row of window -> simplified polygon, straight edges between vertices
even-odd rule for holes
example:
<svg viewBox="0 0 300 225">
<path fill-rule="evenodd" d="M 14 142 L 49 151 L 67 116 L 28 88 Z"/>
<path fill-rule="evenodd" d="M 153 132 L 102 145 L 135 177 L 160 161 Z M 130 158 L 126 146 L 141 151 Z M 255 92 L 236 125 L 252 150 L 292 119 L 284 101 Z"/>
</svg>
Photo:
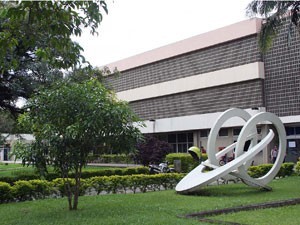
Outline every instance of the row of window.
<svg viewBox="0 0 300 225">
<path fill-rule="evenodd" d="M 183 153 L 187 152 L 188 148 L 192 146 L 193 146 L 193 133 L 191 132 L 188 132 L 184 133 L 174 133 L 165 135 L 160 137 L 162 139 L 166 141 L 172 146 L 173 150 L 173 152 Z M 225 137 L 229 136 L 229 129 L 227 128 L 221 128 L 219 132 L 219 136 L 221 137 Z M 200 130 L 200 136 L 203 138 L 208 137 L 210 130 L 208 129 L 203 129 L 205 130 Z M 241 126 L 237 128 L 233 128 L 233 136 L 238 136 L 241 130 Z M 260 128 L 257 128 L 259 134 L 261 132 Z"/>
<path fill-rule="evenodd" d="M 167 138 L 168 142 L 172 147 L 173 148 L 173 152 L 183 153 L 187 152 L 188 148 L 192 146 L 193 146 L 193 133 L 189 132 L 191 133 L 177 133 L 169 134 Z"/>
<path fill-rule="evenodd" d="M 286 130 L 286 134 L 287 136 L 296 135 L 300 135 L 300 127 L 287 127 L 285 128 Z"/>
</svg>

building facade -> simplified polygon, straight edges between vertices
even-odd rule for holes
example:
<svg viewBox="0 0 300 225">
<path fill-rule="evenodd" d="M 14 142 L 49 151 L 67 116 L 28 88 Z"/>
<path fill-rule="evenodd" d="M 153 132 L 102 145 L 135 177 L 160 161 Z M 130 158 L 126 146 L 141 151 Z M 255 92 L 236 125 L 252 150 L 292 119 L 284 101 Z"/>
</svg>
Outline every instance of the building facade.
<svg viewBox="0 0 300 225">
<path fill-rule="evenodd" d="M 12 155 L 12 148 L 14 143 L 18 141 L 22 141 L 24 143 L 32 143 L 30 142 L 34 141 L 34 136 L 30 134 L 0 134 L 0 138 L 4 141 L 2 142 L 4 143 L 0 144 L 0 162 L 5 161 L 14 161 L 16 156 Z"/>
<path fill-rule="evenodd" d="M 300 155 L 300 37 L 294 29 L 291 35 L 291 41 L 287 41 L 286 34 L 288 23 L 280 32 L 273 44 L 272 49 L 265 54 L 261 54 L 258 47 L 258 35 L 263 20 L 257 19 L 250 19 L 162 47 L 107 65 L 111 69 L 116 68 L 122 73 L 118 76 L 109 76 L 105 79 L 114 89 L 120 99 L 128 101 L 133 110 L 145 122 L 146 127 L 142 129 L 142 133 L 153 133 L 171 144 L 174 152 L 186 152 L 189 147 L 193 145 L 206 147 L 209 131 L 220 113 L 230 108 L 241 108 L 246 110 L 251 114 L 265 111 L 274 113 L 280 117 L 286 128 L 288 143 L 287 148 L 288 152 L 287 161 L 295 161 Z M 224 127 L 220 130 L 217 145 L 219 150 L 235 141 L 245 121 L 234 118 L 224 124 Z M 270 149 L 266 149 L 257 159 L 258 163 L 270 161 Z M 266 134 L 271 125 L 261 123 L 257 128 L 260 138 Z M 273 145 L 277 144 L 275 139 Z"/>
</svg>

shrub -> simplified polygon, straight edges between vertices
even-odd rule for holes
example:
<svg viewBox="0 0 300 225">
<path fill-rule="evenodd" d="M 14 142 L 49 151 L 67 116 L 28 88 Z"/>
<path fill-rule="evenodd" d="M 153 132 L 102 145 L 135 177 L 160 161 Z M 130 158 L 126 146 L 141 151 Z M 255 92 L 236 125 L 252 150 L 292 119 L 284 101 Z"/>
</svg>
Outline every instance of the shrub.
<svg viewBox="0 0 300 225">
<path fill-rule="evenodd" d="M 270 169 L 272 168 L 273 164 L 261 164 L 263 165 L 253 166 L 249 167 L 248 169 L 248 173 L 251 177 L 256 178 L 261 177 L 269 172 Z M 283 163 L 277 175 L 275 175 L 281 177 L 288 176 L 289 176 L 293 173 L 294 163 Z"/>
<path fill-rule="evenodd" d="M 295 167 L 295 171 L 297 175 L 298 174 L 300 177 L 300 161 L 298 161 Z"/>
<path fill-rule="evenodd" d="M 94 189 L 96 192 L 98 196 L 101 192 L 106 190 L 106 185 L 108 177 L 107 176 L 104 176 L 100 177 L 93 177 L 88 180 L 89 186 L 90 189 Z"/>
<path fill-rule="evenodd" d="M 164 141 L 162 141 L 155 137 L 151 135 L 145 135 L 145 139 L 137 144 L 137 148 L 138 152 L 137 153 L 137 157 L 138 161 L 145 166 L 150 164 L 151 163 L 159 163 L 163 161 L 165 157 L 172 149 L 170 144 Z"/>
<path fill-rule="evenodd" d="M 0 182 L 0 203 L 2 203 L 9 202 L 12 198 L 12 192 L 11 187 L 8 183 L 4 182 Z"/>
<path fill-rule="evenodd" d="M 149 174 L 148 167 L 136 167 L 134 168 L 113 169 L 99 170 L 96 169 L 94 170 L 83 171 L 81 176 L 84 180 L 85 179 L 97 176 L 103 176 L 122 175 L 143 174 Z M 0 177 L 0 181 L 8 183 L 12 185 L 13 185 L 13 183 L 19 180 L 35 180 L 41 178 L 37 175 L 29 174 L 22 174 L 21 172 L 21 174 L 14 177 Z M 62 177 L 58 174 L 60 173 L 50 172 L 45 177 L 46 180 L 51 181 L 53 180 Z M 74 178 L 74 174 L 70 172 L 69 176 L 70 178 Z"/>
<path fill-rule="evenodd" d="M 122 154 L 105 154 L 98 156 L 99 162 L 106 163 L 133 163 L 132 157 L 130 155 Z"/>
<path fill-rule="evenodd" d="M 126 190 L 128 186 L 128 177 L 126 176 L 113 175 L 115 176 L 111 176 L 107 179 L 108 183 L 107 190 L 110 194 L 110 192 L 115 193 L 119 193 L 117 192 L 124 191 L 126 194 Z"/>
<path fill-rule="evenodd" d="M 149 174 L 149 168 L 147 167 L 136 167 L 136 173 L 134 174 Z"/>
<path fill-rule="evenodd" d="M 52 183 L 53 187 L 58 191 L 57 194 L 60 194 L 61 197 L 63 197 L 67 195 L 67 189 L 66 185 L 70 185 L 72 190 L 75 186 L 75 179 L 71 178 L 67 179 L 61 178 L 57 178 L 52 181 Z"/>
<path fill-rule="evenodd" d="M 137 173 L 137 168 L 127 168 L 123 170 L 123 175 L 132 175 Z"/>
<path fill-rule="evenodd" d="M 175 160 L 180 160 L 181 162 L 181 172 L 185 172 L 184 173 L 191 171 L 194 168 L 199 165 L 199 162 L 195 161 L 191 155 L 187 153 L 171 153 L 166 156 L 166 160 L 172 164 L 174 161 Z M 206 154 L 202 154 L 202 159 L 204 162 L 207 158 L 207 156 Z"/>
<path fill-rule="evenodd" d="M 29 181 L 25 181 L 19 180 L 21 181 L 16 181 L 12 187 L 12 191 L 13 197 L 20 201 L 31 200 L 34 196 L 34 187 Z"/>
<path fill-rule="evenodd" d="M 34 193 L 34 197 L 37 198 L 44 198 L 52 193 L 52 189 L 53 189 L 51 182 L 44 180 L 30 180 L 29 183 L 32 184 Z"/>
<path fill-rule="evenodd" d="M 293 171 L 295 164 L 293 163 L 283 163 L 281 166 L 280 170 L 277 175 L 278 176 L 280 177 L 289 176 L 293 174 L 294 170 Z"/>
</svg>

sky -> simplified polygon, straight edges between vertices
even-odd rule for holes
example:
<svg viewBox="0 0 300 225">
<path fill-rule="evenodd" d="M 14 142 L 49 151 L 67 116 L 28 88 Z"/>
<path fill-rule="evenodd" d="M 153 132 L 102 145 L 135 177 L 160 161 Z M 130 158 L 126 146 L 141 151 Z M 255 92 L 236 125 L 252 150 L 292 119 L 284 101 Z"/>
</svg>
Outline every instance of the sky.
<svg viewBox="0 0 300 225">
<path fill-rule="evenodd" d="M 113 62 L 169 44 L 197 35 L 248 19 L 246 15 L 246 7 L 251 0 L 107 0 L 108 8 L 108 14 L 103 13 L 103 20 L 98 29 L 99 35 L 94 37 L 86 30 L 80 38 L 74 38 L 84 49 L 83 56 L 94 66 L 100 67 Z"/>
</svg>

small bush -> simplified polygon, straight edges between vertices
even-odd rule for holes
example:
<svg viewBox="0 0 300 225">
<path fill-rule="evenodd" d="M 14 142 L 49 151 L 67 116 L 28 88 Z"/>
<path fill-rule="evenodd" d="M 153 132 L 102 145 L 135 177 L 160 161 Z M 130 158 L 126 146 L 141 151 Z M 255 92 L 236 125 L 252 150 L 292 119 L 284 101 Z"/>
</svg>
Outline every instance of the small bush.
<svg viewBox="0 0 300 225">
<path fill-rule="evenodd" d="M 251 177 L 256 178 L 261 177 L 268 173 L 272 167 L 274 165 L 272 164 L 263 164 L 261 165 L 248 167 L 248 173 Z M 275 176 L 281 177 L 288 176 L 292 175 L 294 166 L 294 163 L 283 163 L 277 175 Z"/>
<path fill-rule="evenodd" d="M 191 155 L 187 153 L 171 153 L 166 156 L 166 160 L 170 163 L 173 164 L 174 160 L 180 160 L 181 162 L 181 172 L 186 173 L 190 171 L 195 168 L 195 167 L 199 165 L 200 162 L 195 161 Z M 207 155 L 202 153 L 201 160 L 204 161 L 207 159 Z"/>
<path fill-rule="evenodd" d="M 4 182 L 0 182 L 0 203 L 2 203 L 9 202 L 12 198 L 12 192 L 11 187 L 8 183 Z"/>
<path fill-rule="evenodd" d="M 130 155 L 120 154 L 103 154 L 105 155 L 101 155 L 97 158 L 99 158 L 100 162 L 107 163 L 133 163 L 132 157 Z"/>
<path fill-rule="evenodd" d="M 162 141 L 152 135 L 145 135 L 144 139 L 137 144 L 137 150 L 136 158 L 142 165 L 146 166 L 150 164 L 151 163 L 158 163 L 162 162 L 167 154 L 171 152 L 172 148 L 170 144 L 165 141 Z"/>
<path fill-rule="evenodd" d="M 123 175 L 132 175 L 137 173 L 137 168 L 127 168 L 123 170 Z"/>
<path fill-rule="evenodd" d="M 149 174 L 149 168 L 147 167 L 136 167 L 136 173 L 134 174 Z"/>
<path fill-rule="evenodd" d="M 56 189 L 58 193 L 56 194 L 60 194 L 63 197 L 67 195 L 66 190 L 67 190 L 66 188 L 67 186 L 65 185 L 70 185 L 72 193 L 74 193 L 75 187 L 75 179 L 71 178 L 68 179 L 58 178 L 52 181 L 52 186 L 53 184 L 54 189 Z M 84 179 L 81 179 L 80 191 L 79 195 L 84 195 L 86 190 L 89 188 L 89 182 Z"/>
<path fill-rule="evenodd" d="M 12 186 L 12 191 L 13 197 L 20 201 L 31 200 L 33 199 L 34 195 L 34 186 L 28 181 L 24 181 L 20 180 L 15 182 L 14 186 Z"/>
<path fill-rule="evenodd" d="M 90 189 L 94 189 L 96 192 L 98 196 L 102 191 L 106 191 L 106 186 L 108 178 L 107 176 L 103 176 L 99 177 L 93 177 L 88 180 L 89 187 Z"/>
<path fill-rule="evenodd" d="M 52 189 L 53 189 L 51 182 L 44 180 L 30 180 L 29 182 L 33 187 L 34 193 L 34 197 L 39 199 L 40 198 L 44 198 L 48 196 L 52 193 Z"/>
<path fill-rule="evenodd" d="M 293 163 L 283 163 L 281 166 L 280 170 L 277 175 L 277 176 L 281 177 L 288 176 L 292 175 L 294 171 L 294 168 L 295 164 Z"/>
<path fill-rule="evenodd" d="M 81 177 L 81 178 L 85 179 L 97 176 L 105 176 L 122 175 L 143 174 L 149 174 L 148 167 L 137 167 L 133 168 L 114 169 L 98 170 L 97 169 L 93 170 L 83 171 Z M 31 173 L 20 173 L 14 177 L 0 177 L 0 182 L 5 182 L 10 184 L 13 185 L 13 183 L 19 180 L 35 180 L 40 178 L 39 176 Z M 46 173 L 45 179 L 49 181 L 56 179 L 61 177 L 59 173 L 51 172 L 47 174 Z M 70 178 L 74 178 L 75 174 L 71 173 L 69 175 Z"/>
<path fill-rule="evenodd" d="M 295 167 L 295 170 L 296 174 L 300 176 L 300 161 L 298 161 Z"/>
</svg>

